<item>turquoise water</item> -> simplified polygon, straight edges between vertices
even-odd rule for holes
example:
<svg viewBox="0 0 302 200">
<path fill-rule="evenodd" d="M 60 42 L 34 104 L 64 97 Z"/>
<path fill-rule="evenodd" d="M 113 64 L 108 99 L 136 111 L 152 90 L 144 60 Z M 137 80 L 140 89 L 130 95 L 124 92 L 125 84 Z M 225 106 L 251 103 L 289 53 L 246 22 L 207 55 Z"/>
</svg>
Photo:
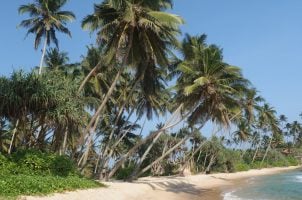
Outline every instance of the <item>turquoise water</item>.
<svg viewBox="0 0 302 200">
<path fill-rule="evenodd" d="M 302 200 L 302 171 L 292 171 L 290 172 L 267 176 L 260 177 L 249 179 L 247 184 L 231 192 L 226 193 L 224 196 L 224 200 Z"/>
</svg>

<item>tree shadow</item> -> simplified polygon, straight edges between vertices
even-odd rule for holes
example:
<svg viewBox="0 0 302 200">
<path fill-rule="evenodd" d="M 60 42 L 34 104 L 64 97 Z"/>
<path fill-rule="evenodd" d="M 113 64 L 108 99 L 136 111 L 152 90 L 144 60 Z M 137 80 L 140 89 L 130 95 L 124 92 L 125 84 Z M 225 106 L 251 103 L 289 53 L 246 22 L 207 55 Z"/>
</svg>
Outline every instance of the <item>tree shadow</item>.
<svg viewBox="0 0 302 200">
<path fill-rule="evenodd" d="M 161 191 L 171 192 L 176 194 L 183 193 L 196 196 L 200 196 L 202 194 L 206 192 L 213 191 L 210 189 L 204 189 L 196 186 L 196 185 L 185 182 L 187 181 L 182 180 L 178 180 L 174 178 L 173 181 L 161 181 L 163 180 L 155 181 L 151 181 L 153 182 L 141 180 L 136 181 L 136 183 L 143 184 L 145 184 L 149 186 L 154 190 Z"/>
</svg>

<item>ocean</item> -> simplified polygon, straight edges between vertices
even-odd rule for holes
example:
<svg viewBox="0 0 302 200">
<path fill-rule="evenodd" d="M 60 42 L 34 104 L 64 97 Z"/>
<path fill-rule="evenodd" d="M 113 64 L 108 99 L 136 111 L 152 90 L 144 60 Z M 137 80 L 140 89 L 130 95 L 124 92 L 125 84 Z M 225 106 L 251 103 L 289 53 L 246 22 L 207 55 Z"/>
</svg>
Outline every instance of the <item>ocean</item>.
<svg viewBox="0 0 302 200">
<path fill-rule="evenodd" d="M 243 184 L 242 186 L 224 194 L 224 200 L 302 200 L 302 171 L 292 171 L 290 172 L 253 178 L 247 180 L 247 184 Z"/>
</svg>

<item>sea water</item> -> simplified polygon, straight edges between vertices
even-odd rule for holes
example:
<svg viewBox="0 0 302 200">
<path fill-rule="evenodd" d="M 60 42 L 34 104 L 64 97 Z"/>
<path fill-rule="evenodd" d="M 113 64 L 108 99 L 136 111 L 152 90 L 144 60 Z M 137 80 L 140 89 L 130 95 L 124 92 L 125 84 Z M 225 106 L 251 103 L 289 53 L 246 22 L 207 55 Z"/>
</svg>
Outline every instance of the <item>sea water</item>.
<svg viewBox="0 0 302 200">
<path fill-rule="evenodd" d="M 302 171 L 292 171 L 284 173 L 260 177 L 249 179 L 247 184 L 232 191 L 224 194 L 224 200 L 302 200 Z"/>
</svg>

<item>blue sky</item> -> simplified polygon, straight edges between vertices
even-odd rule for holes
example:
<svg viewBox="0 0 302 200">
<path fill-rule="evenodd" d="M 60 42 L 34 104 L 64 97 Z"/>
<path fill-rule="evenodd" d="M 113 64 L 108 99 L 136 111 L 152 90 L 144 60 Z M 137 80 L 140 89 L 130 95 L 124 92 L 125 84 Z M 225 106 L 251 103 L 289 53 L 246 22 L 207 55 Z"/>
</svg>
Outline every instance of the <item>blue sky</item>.
<svg viewBox="0 0 302 200">
<path fill-rule="evenodd" d="M 251 1 L 245 0 L 175 0 L 175 6 L 171 12 L 181 15 L 185 19 L 186 23 L 182 28 L 183 33 L 198 34 L 204 33 L 208 35 L 208 43 L 215 43 L 224 49 L 224 57 L 227 62 L 242 68 L 245 76 L 250 80 L 261 93 L 276 109 L 279 113 L 286 114 L 290 120 L 298 119 L 298 115 L 302 110 L 301 106 L 302 94 L 301 89 L 302 77 L 302 0 L 296 0 L 287 1 L 281 0 L 255 0 Z M 29 0 L 16 0 L 2 2 L 0 17 L 0 25 L 1 29 L 0 34 L 0 75 L 8 75 L 15 69 L 21 69 L 28 70 L 34 66 L 38 65 L 41 54 L 41 50 L 35 51 L 33 47 L 33 36 L 24 39 L 26 31 L 16 26 L 27 16 L 18 16 L 17 10 L 18 6 L 30 2 Z M 79 61 L 81 56 L 86 52 L 85 46 L 95 43 L 95 38 L 80 28 L 80 22 L 84 16 L 92 12 L 94 2 L 101 2 L 96 0 L 70 0 L 64 9 L 73 11 L 77 16 L 77 20 L 69 25 L 73 35 L 71 39 L 66 36 L 59 35 L 60 49 L 68 52 L 72 61 Z"/>
</svg>

